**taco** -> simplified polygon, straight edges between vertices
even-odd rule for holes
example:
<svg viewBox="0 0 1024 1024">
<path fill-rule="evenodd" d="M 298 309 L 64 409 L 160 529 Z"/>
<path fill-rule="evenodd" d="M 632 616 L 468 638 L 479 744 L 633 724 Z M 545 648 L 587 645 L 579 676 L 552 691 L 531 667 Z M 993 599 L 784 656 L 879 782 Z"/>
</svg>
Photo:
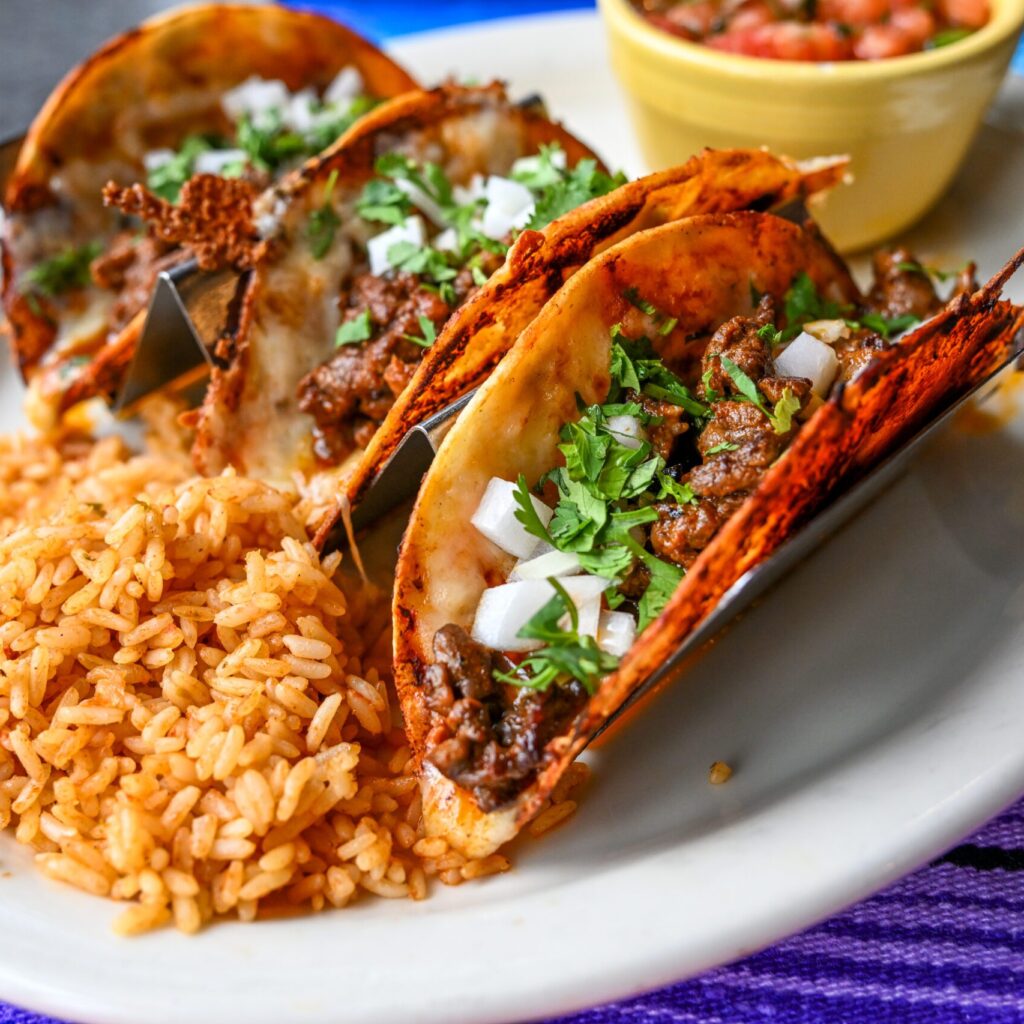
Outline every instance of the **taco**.
<svg viewBox="0 0 1024 1024">
<path fill-rule="evenodd" d="M 277 480 L 341 467 L 364 448 L 447 319 L 503 264 L 509 237 L 524 226 L 544 224 L 561 209 L 612 190 L 621 180 L 608 174 L 592 152 L 533 103 L 513 104 L 499 85 L 468 88 L 448 84 L 434 90 L 409 93 L 377 108 L 328 150 L 257 199 L 248 232 L 255 245 L 237 328 L 224 342 L 197 423 L 196 464 L 204 473 L 217 473 L 229 464 L 249 474 Z"/>
<path fill-rule="evenodd" d="M 569 277 L 596 255 L 637 232 L 695 214 L 769 209 L 812 200 L 844 180 L 846 158 L 830 158 L 796 163 L 761 150 L 707 150 L 681 166 L 638 179 L 563 214 L 540 232 L 525 230 L 516 240 L 505 263 L 453 317 L 428 351 L 345 481 L 342 499 L 321 524 L 317 541 L 325 543 L 347 507 L 354 507 L 414 423 L 421 423 L 482 383 L 526 327 Z"/>
<path fill-rule="evenodd" d="M 3 243 L 5 309 L 22 373 L 34 383 L 36 416 L 46 422 L 74 402 L 115 387 L 132 354 L 156 274 L 189 256 L 104 207 L 100 192 L 110 179 L 125 184 L 143 181 L 168 200 L 177 201 L 182 184 L 195 172 L 234 179 L 238 193 L 264 184 L 327 146 L 376 102 L 416 87 L 409 75 L 367 41 L 330 19 L 273 5 L 210 5 L 185 8 L 153 19 L 111 41 L 67 75 L 51 95 L 28 131 L 6 189 Z"/>
<path fill-rule="evenodd" d="M 926 271 L 903 251 L 877 254 L 875 284 L 865 297 L 816 231 L 764 213 L 697 216 L 643 232 L 592 260 L 547 304 L 457 420 L 424 481 L 401 548 L 394 602 L 396 675 L 411 745 L 421 764 L 426 826 L 471 856 L 485 855 L 507 840 L 542 806 L 567 766 L 628 699 L 667 659 L 740 577 L 775 550 L 848 482 L 876 463 L 952 398 L 986 375 L 1004 357 L 1022 321 L 1021 310 L 998 299 L 1001 285 L 1023 257 L 980 291 L 965 271 L 949 304 L 941 304 Z"/>
</svg>

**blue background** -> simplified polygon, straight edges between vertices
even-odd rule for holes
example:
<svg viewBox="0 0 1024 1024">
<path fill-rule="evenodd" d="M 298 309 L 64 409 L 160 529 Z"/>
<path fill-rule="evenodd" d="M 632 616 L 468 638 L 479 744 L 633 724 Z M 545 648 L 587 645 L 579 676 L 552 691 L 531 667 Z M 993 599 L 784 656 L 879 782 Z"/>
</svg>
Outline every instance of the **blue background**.
<svg viewBox="0 0 1024 1024">
<path fill-rule="evenodd" d="M 377 40 L 382 40 L 392 36 L 478 21 L 548 12 L 555 10 L 594 9 L 594 0 L 485 0 L 455 0 L 445 3 L 432 3 L 428 0 L 325 0 L 318 2 L 289 3 L 289 5 L 328 13 Z"/>
<path fill-rule="evenodd" d="M 595 9 L 594 0 L 479 0 L 455 0 L 445 3 L 432 3 L 428 0 L 316 0 L 312 2 L 294 2 L 287 5 L 329 13 L 380 42 L 394 36 L 479 21 L 565 10 Z M 1013 61 L 1013 71 L 1024 75 L 1024 41 Z"/>
</svg>

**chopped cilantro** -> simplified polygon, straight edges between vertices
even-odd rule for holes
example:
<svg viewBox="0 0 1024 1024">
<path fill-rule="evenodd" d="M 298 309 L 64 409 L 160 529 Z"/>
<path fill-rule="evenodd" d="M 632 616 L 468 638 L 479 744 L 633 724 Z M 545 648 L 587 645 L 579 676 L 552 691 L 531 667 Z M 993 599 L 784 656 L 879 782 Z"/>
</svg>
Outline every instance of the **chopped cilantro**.
<svg viewBox="0 0 1024 1024">
<path fill-rule="evenodd" d="M 750 376 L 734 361 L 723 353 L 718 356 L 722 367 L 733 382 L 741 397 L 761 410 L 765 415 L 769 415 L 764 404 L 764 400 Z"/>
<path fill-rule="evenodd" d="M 90 265 L 102 252 L 102 244 L 98 241 L 75 247 L 68 247 L 49 259 L 37 263 L 24 273 L 23 281 L 26 293 L 52 298 L 68 290 L 85 287 L 91 282 Z"/>
<path fill-rule="evenodd" d="M 418 336 L 407 334 L 401 335 L 404 339 L 420 347 L 425 348 L 431 347 L 436 340 L 436 329 L 432 321 L 426 316 L 422 314 L 418 316 L 418 321 L 422 334 Z"/>
<path fill-rule="evenodd" d="M 344 345 L 357 344 L 370 339 L 372 335 L 372 327 L 369 309 L 364 309 L 358 316 L 340 325 L 335 335 L 335 346 L 340 347 Z"/>
<path fill-rule="evenodd" d="M 897 264 L 897 269 L 907 272 L 916 273 L 929 278 L 932 278 L 941 283 L 954 278 L 958 272 L 954 271 L 944 271 L 933 266 L 926 266 L 917 261 L 902 261 Z"/>
<path fill-rule="evenodd" d="M 928 50 L 941 48 L 963 40 L 973 33 L 972 29 L 964 27 L 955 27 L 946 29 L 937 33 L 924 43 L 924 49 Z"/>
<path fill-rule="evenodd" d="M 853 326 L 863 326 L 879 334 L 883 339 L 888 340 L 895 335 L 921 322 L 919 317 L 913 314 L 904 314 L 891 318 L 887 318 L 877 313 L 866 313 L 861 316 L 859 321 L 851 321 Z"/>
<path fill-rule="evenodd" d="M 709 369 L 702 374 L 702 384 L 704 391 L 705 399 L 712 404 L 720 400 L 723 396 L 718 393 L 716 389 L 711 386 L 711 382 L 713 377 L 713 371 Z"/>
<path fill-rule="evenodd" d="M 330 203 L 338 175 L 338 170 L 332 170 L 324 188 L 322 205 L 310 214 L 307 230 L 307 237 L 313 257 L 319 261 L 326 255 L 332 245 L 337 229 L 342 222 Z"/>
<path fill-rule="evenodd" d="M 776 433 L 781 434 L 788 433 L 792 426 L 792 415 L 799 410 L 801 404 L 789 388 L 784 389 L 783 396 L 776 404 L 773 411 L 768 408 L 755 383 L 743 369 L 727 356 L 719 354 L 719 359 L 723 368 L 732 380 L 738 391 L 740 398 L 755 406 L 767 417 Z"/>
<path fill-rule="evenodd" d="M 389 263 L 396 269 L 419 275 L 424 275 L 437 283 L 443 283 L 454 279 L 457 275 L 456 269 L 450 266 L 445 253 L 429 246 L 418 246 L 411 242 L 402 241 L 394 244 L 388 249 L 387 256 Z"/>
<path fill-rule="evenodd" d="M 792 417 L 799 412 L 801 405 L 800 399 L 795 396 L 789 387 L 783 389 L 783 396 L 776 402 L 773 413 L 770 417 L 774 430 L 780 434 L 788 433 L 792 428 Z"/>
<path fill-rule="evenodd" d="M 620 332 L 613 332 L 611 371 L 612 381 L 618 388 L 640 391 L 653 398 L 681 407 L 692 417 L 699 420 L 711 414 L 709 408 L 695 397 L 676 375 L 670 371 L 654 353 L 646 339 L 631 341 Z"/>
<path fill-rule="evenodd" d="M 657 327 L 657 331 L 660 336 L 665 336 L 671 333 L 678 323 L 678 318 L 666 316 L 652 303 L 641 296 L 635 286 L 624 290 L 623 296 L 629 303 L 654 320 Z"/>
<path fill-rule="evenodd" d="M 759 338 L 767 342 L 772 347 L 781 343 L 783 332 L 779 331 L 773 324 L 766 324 L 758 329 L 757 334 Z"/>
<path fill-rule="evenodd" d="M 402 225 L 412 211 L 412 203 L 407 193 L 401 189 L 391 181 L 377 178 L 368 182 L 356 204 L 357 213 L 364 219 L 394 225 Z"/>
<path fill-rule="evenodd" d="M 238 147 L 246 152 L 250 162 L 257 169 L 269 172 L 275 171 L 284 164 L 307 154 L 309 148 L 302 134 L 284 129 L 281 112 L 272 110 L 262 115 L 258 121 L 246 114 L 241 117 L 236 127 L 236 139 Z"/>
<path fill-rule="evenodd" d="M 692 504 L 698 501 L 697 497 L 688 483 L 680 483 L 666 473 L 658 473 L 658 481 L 660 488 L 658 495 L 658 499 L 670 498 L 680 504 Z"/>
<path fill-rule="evenodd" d="M 819 294 L 813 281 L 807 273 L 802 271 L 794 280 L 784 298 L 784 307 L 787 326 L 781 336 L 781 342 L 790 340 L 799 334 L 802 324 L 819 320 L 837 319 L 850 309 L 825 299 Z"/>
<path fill-rule="evenodd" d="M 530 230 L 540 230 L 552 221 L 573 210 L 590 200 L 604 195 L 625 184 L 627 179 L 622 172 L 611 176 L 599 170 L 596 161 L 590 158 L 581 160 L 572 170 L 560 171 L 560 178 L 542 189 L 537 199 L 533 214 L 527 226 Z"/>
<path fill-rule="evenodd" d="M 652 303 L 642 298 L 635 287 L 625 289 L 623 297 L 632 305 L 648 316 L 654 317 L 658 315 L 658 310 Z"/>
<path fill-rule="evenodd" d="M 591 552 L 579 553 L 580 564 L 586 572 L 609 579 L 618 580 L 627 573 L 632 566 L 634 559 L 632 552 L 624 545 L 619 543 L 610 543 Z"/>
<path fill-rule="evenodd" d="M 705 452 L 705 456 L 709 456 L 725 452 L 737 450 L 739 446 L 735 443 L 723 441 L 711 447 Z"/>
<path fill-rule="evenodd" d="M 147 186 L 151 192 L 171 203 L 177 202 L 182 186 L 193 176 L 196 159 L 200 154 L 216 148 L 225 148 L 227 144 L 225 140 L 207 136 L 194 135 L 186 138 L 179 149 L 170 159 L 149 171 L 147 178 Z"/>
<path fill-rule="evenodd" d="M 592 636 L 580 636 L 578 613 L 574 603 L 561 583 L 553 577 L 548 580 L 556 594 L 523 626 L 518 635 L 523 638 L 541 640 L 545 646 L 530 654 L 513 670 L 507 673 L 495 672 L 495 678 L 505 683 L 543 691 L 552 685 L 577 680 L 591 693 L 595 693 L 597 681 L 619 665 L 618 658 L 601 650 Z M 561 624 L 565 616 L 569 617 L 569 629 L 564 629 Z"/>
<path fill-rule="evenodd" d="M 672 596 L 685 574 L 681 567 L 663 561 L 647 551 L 630 536 L 624 542 L 644 564 L 650 573 L 650 581 L 638 604 L 638 632 L 642 632 L 659 615 Z"/>
<path fill-rule="evenodd" d="M 534 505 L 524 476 L 519 474 L 514 492 L 514 497 L 519 508 L 515 511 L 515 518 L 530 534 L 547 543 L 551 543 L 552 538 L 538 515 Z"/>
<path fill-rule="evenodd" d="M 531 160 L 525 161 L 526 166 L 512 174 L 513 179 L 524 185 L 532 191 L 540 191 L 555 185 L 563 180 L 564 171 L 556 162 L 556 158 L 564 152 L 557 143 L 541 145 L 539 153 Z"/>
</svg>

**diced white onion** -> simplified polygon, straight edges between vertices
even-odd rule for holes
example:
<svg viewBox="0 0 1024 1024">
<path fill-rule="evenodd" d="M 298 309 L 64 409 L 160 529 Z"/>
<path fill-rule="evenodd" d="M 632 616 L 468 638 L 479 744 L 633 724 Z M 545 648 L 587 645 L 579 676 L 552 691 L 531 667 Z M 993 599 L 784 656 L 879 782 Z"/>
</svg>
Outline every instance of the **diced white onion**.
<svg viewBox="0 0 1024 1024">
<path fill-rule="evenodd" d="M 454 185 L 453 190 L 453 197 L 458 205 L 464 206 L 486 197 L 486 189 L 487 179 L 482 175 L 478 173 L 472 176 L 468 186 Z"/>
<path fill-rule="evenodd" d="M 603 593 L 612 585 L 612 581 L 604 578 L 590 575 L 565 577 L 559 581 L 571 598 L 577 610 L 578 622 L 577 631 L 579 635 L 597 637 L 601 612 L 601 604 Z M 570 622 L 567 615 L 561 622 L 562 628 L 569 628 Z"/>
<path fill-rule="evenodd" d="M 646 434 L 639 419 L 629 415 L 618 415 L 609 417 L 606 424 L 607 428 L 624 447 L 637 450 L 646 439 Z"/>
<path fill-rule="evenodd" d="M 237 121 L 247 114 L 257 119 L 275 109 L 283 111 L 291 99 L 291 94 L 284 82 L 277 80 L 266 80 L 256 76 L 251 76 L 239 85 L 224 93 L 221 98 L 221 105 L 224 111 L 233 121 Z"/>
<path fill-rule="evenodd" d="M 147 172 L 153 171 L 169 162 L 176 155 L 174 151 L 169 149 L 158 149 L 146 153 L 143 157 L 143 163 Z"/>
<path fill-rule="evenodd" d="M 829 344 L 833 344 L 850 336 L 850 329 L 844 320 L 840 319 L 822 320 L 809 322 L 803 325 L 803 331 L 823 342 Z"/>
<path fill-rule="evenodd" d="M 504 551 L 519 558 L 527 558 L 533 554 L 537 544 L 537 538 L 528 532 L 515 516 L 518 507 L 514 495 L 516 484 L 494 476 L 489 482 L 482 498 L 471 520 L 473 526 Z M 542 523 L 547 526 L 553 514 L 553 510 L 531 494 L 530 498 Z"/>
<path fill-rule="evenodd" d="M 534 650 L 541 646 L 539 641 L 519 638 L 518 633 L 557 593 L 548 580 L 519 580 L 484 590 L 479 601 L 471 633 L 474 639 L 492 649 L 511 652 L 524 652 Z M 593 576 L 577 576 L 560 581 L 577 609 L 580 635 L 597 636 L 601 611 L 601 596 L 610 584 L 609 580 Z M 569 615 L 562 619 L 562 628 L 569 628 Z"/>
<path fill-rule="evenodd" d="M 392 268 L 387 254 L 391 248 L 400 242 L 409 242 L 417 246 L 423 246 L 426 237 L 425 226 L 422 218 L 414 215 L 409 217 L 400 225 L 396 225 L 369 240 L 367 247 L 370 263 L 371 273 L 376 276 L 381 276 Z"/>
<path fill-rule="evenodd" d="M 395 182 L 399 189 L 408 195 L 414 206 L 436 225 L 443 228 L 447 222 L 443 211 L 437 202 L 416 185 L 406 180 L 399 180 Z"/>
<path fill-rule="evenodd" d="M 551 598 L 553 590 L 547 580 L 539 581 L 517 581 L 484 590 L 479 601 L 471 633 L 475 640 L 495 650 L 514 652 L 523 652 L 536 649 L 541 645 L 538 641 L 521 638 L 517 635 L 522 628 Z"/>
<path fill-rule="evenodd" d="M 315 125 L 315 109 L 319 103 L 315 92 L 310 88 L 305 88 L 290 97 L 288 102 L 282 111 L 282 123 L 291 130 L 298 132 L 307 132 Z"/>
<path fill-rule="evenodd" d="M 481 227 L 484 234 L 493 239 L 503 239 L 511 230 L 525 226 L 532 215 L 535 205 L 533 195 L 524 185 L 506 178 L 491 176 L 487 181 L 485 195 L 487 205 L 484 211 Z"/>
<path fill-rule="evenodd" d="M 538 154 L 517 159 L 513 164 L 511 170 L 513 176 L 534 173 L 540 168 L 541 158 Z M 550 154 L 550 164 L 561 171 L 567 167 L 567 156 L 564 150 L 558 149 Z"/>
<path fill-rule="evenodd" d="M 364 90 L 364 83 L 358 70 L 352 66 L 347 66 L 340 71 L 324 92 L 323 99 L 326 104 L 350 105 Z"/>
<path fill-rule="evenodd" d="M 637 623 L 633 616 L 625 612 L 605 610 L 600 615 L 597 637 L 598 646 L 608 653 L 618 657 L 623 657 L 632 646 L 635 640 Z"/>
<path fill-rule="evenodd" d="M 808 334 L 803 332 L 779 354 L 775 358 L 775 368 L 779 375 L 809 379 L 815 394 L 824 397 L 828 392 L 838 372 L 839 360 L 831 347 Z"/>
<path fill-rule="evenodd" d="M 515 565 L 509 577 L 509 581 L 546 579 L 552 577 L 572 576 L 583 571 L 578 557 L 575 553 L 550 550 L 544 553 L 521 560 Z"/>
<path fill-rule="evenodd" d="M 268 199 L 268 193 L 264 193 L 256 202 L 254 206 L 254 223 L 261 238 L 269 238 L 276 234 L 280 228 L 281 220 L 287 209 L 286 203 L 281 197 L 271 194 L 272 198 Z"/>
<path fill-rule="evenodd" d="M 455 251 L 458 247 L 458 233 L 455 228 L 449 228 L 436 236 L 433 242 L 433 247 L 438 250 L 445 251 Z"/>
<path fill-rule="evenodd" d="M 195 173 L 219 175 L 225 167 L 231 164 L 246 163 L 247 155 L 245 151 L 238 149 L 227 149 L 225 150 L 210 150 L 199 153 L 196 157 L 194 167 Z"/>
</svg>

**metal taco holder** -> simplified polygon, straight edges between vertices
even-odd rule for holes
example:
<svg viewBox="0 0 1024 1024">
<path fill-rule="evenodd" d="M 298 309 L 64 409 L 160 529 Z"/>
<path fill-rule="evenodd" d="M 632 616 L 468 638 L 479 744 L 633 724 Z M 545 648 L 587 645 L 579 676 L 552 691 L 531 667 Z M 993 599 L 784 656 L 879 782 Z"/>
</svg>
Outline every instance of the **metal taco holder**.
<svg viewBox="0 0 1024 1024">
<path fill-rule="evenodd" d="M 147 311 L 144 327 L 127 373 L 113 404 L 114 411 L 120 416 L 129 416 L 138 402 L 153 392 L 167 388 L 187 392 L 213 365 L 213 349 L 228 321 L 231 303 L 235 295 L 239 276 L 232 271 L 202 272 L 192 259 L 159 274 Z M 4 190 L 25 135 L 21 134 L 0 141 L 0 195 Z"/>
</svg>

